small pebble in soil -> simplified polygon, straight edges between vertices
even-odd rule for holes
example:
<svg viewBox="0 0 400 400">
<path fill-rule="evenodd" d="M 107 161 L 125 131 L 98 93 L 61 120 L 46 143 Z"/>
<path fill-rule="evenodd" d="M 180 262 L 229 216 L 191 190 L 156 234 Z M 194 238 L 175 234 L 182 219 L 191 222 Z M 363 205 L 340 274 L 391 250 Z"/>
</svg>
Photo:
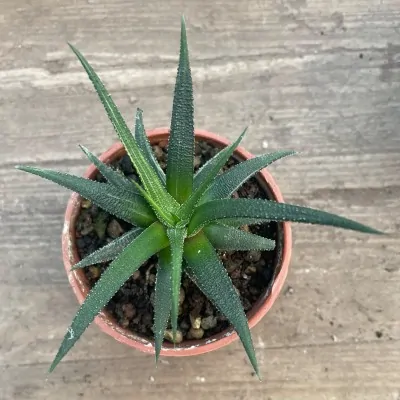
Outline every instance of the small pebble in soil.
<svg viewBox="0 0 400 400">
<path fill-rule="evenodd" d="M 90 266 L 89 269 L 91 275 L 93 279 L 96 279 L 100 277 L 101 271 L 100 273 L 100 268 L 99 268 L 95 266 Z"/>
<path fill-rule="evenodd" d="M 107 226 L 107 234 L 112 238 L 116 238 L 120 236 L 124 233 L 124 230 L 118 221 L 114 219 L 112 219 Z"/>
<path fill-rule="evenodd" d="M 153 150 L 155 154 L 156 158 L 163 158 L 164 154 L 162 149 L 161 147 L 156 145 L 157 146 L 153 146 Z"/>
<path fill-rule="evenodd" d="M 153 324 L 153 318 L 151 314 L 147 312 L 142 317 L 142 322 L 144 326 L 149 326 L 150 328 Z"/>
<path fill-rule="evenodd" d="M 250 310 L 252 305 L 249 299 L 247 298 L 241 298 L 242 303 L 243 307 L 246 312 Z"/>
<path fill-rule="evenodd" d="M 174 339 L 172 330 L 166 330 L 164 334 L 164 338 L 169 341 L 173 343 L 178 344 L 182 342 L 183 338 L 182 332 L 179 330 L 176 331 L 175 341 Z"/>
<path fill-rule="evenodd" d="M 197 329 L 199 329 L 201 325 L 201 320 L 202 322 L 201 316 L 195 315 L 193 313 L 189 313 L 191 314 L 189 315 L 192 328 Z"/>
<path fill-rule="evenodd" d="M 234 270 L 230 272 L 230 276 L 232 280 L 234 280 L 240 278 L 241 274 L 241 272 L 240 268 L 235 268 Z M 228 272 L 229 274 L 229 271 Z"/>
<path fill-rule="evenodd" d="M 129 319 L 127 318 L 123 318 L 120 323 L 123 328 L 127 328 L 129 325 Z"/>
<path fill-rule="evenodd" d="M 166 149 L 168 145 L 168 141 L 167 140 L 164 140 L 160 141 L 158 145 L 163 149 Z"/>
<path fill-rule="evenodd" d="M 211 315 L 205 318 L 202 318 L 201 323 L 201 328 L 205 330 L 211 329 L 216 327 L 217 323 L 217 319 L 215 316 Z"/>
<path fill-rule="evenodd" d="M 188 331 L 187 338 L 189 339 L 198 340 L 202 338 L 203 338 L 204 334 L 204 330 L 202 328 L 194 329 L 193 327 Z"/>
<path fill-rule="evenodd" d="M 90 208 L 92 204 L 90 200 L 84 199 L 82 199 L 81 206 L 81 208 L 86 209 Z"/>
<path fill-rule="evenodd" d="M 92 232 L 94 228 L 91 224 L 86 226 L 80 231 L 82 232 L 80 232 L 82 236 L 85 236 Z"/>
<path fill-rule="evenodd" d="M 257 262 L 260 260 L 261 256 L 261 251 L 255 250 L 252 250 L 248 251 L 245 257 L 245 260 L 251 262 Z"/>
<path fill-rule="evenodd" d="M 182 320 L 180 324 L 180 328 L 185 331 L 189 330 L 190 326 L 190 325 L 188 321 L 184 319 L 185 320 Z"/>
<path fill-rule="evenodd" d="M 185 292 L 183 288 L 181 286 L 180 290 L 179 299 L 179 303 L 180 305 L 183 304 L 183 303 L 185 299 Z"/>
<path fill-rule="evenodd" d="M 201 157 L 199 156 L 195 156 L 194 159 L 194 168 L 199 168 L 199 167 L 201 163 Z"/>
<path fill-rule="evenodd" d="M 249 288 L 249 292 L 252 296 L 256 296 L 258 299 L 258 297 L 260 294 L 260 288 L 259 288 L 252 286 Z"/>
<path fill-rule="evenodd" d="M 122 305 L 122 310 L 126 318 L 131 319 L 135 317 L 136 313 L 136 309 L 133 304 L 129 303 L 127 303 Z"/>
<path fill-rule="evenodd" d="M 120 164 L 121 168 L 124 172 L 126 175 L 130 175 L 134 173 L 136 171 L 134 171 L 132 163 L 129 156 L 127 155 L 126 155 L 121 159 Z"/>
<path fill-rule="evenodd" d="M 252 275 L 256 273 L 257 271 L 256 267 L 253 265 L 251 265 L 247 267 L 244 272 L 245 272 L 246 275 Z"/>
<path fill-rule="evenodd" d="M 244 260 L 238 260 L 230 259 L 230 262 L 226 263 L 227 265 L 226 269 L 227 269 L 228 274 L 230 274 L 236 270 L 238 270 L 240 267 L 243 261 Z"/>
<path fill-rule="evenodd" d="M 140 271 L 138 270 L 134 272 L 132 276 L 133 279 L 136 280 L 140 279 L 141 275 Z"/>
<path fill-rule="evenodd" d="M 94 229 L 97 235 L 100 239 L 103 239 L 105 235 L 107 226 L 107 221 L 108 217 L 106 213 L 103 212 L 99 212 L 95 218 L 93 223 Z"/>
<path fill-rule="evenodd" d="M 156 275 L 154 274 L 150 274 L 148 278 L 148 283 L 150 286 L 154 286 L 156 279 Z"/>
<path fill-rule="evenodd" d="M 204 313 L 206 316 L 210 316 L 214 314 L 214 309 L 212 305 L 209 301 L 206 301 L 205 304 L 205 308 Z"/>
</svg>

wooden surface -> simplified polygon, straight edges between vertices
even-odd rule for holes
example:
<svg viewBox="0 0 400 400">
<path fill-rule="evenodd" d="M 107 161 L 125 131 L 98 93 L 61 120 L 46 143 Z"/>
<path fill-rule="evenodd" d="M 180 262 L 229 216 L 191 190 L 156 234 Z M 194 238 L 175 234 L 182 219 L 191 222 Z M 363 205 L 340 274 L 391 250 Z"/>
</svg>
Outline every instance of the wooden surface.
<svg viewBox="0 0 400 400">
<path fill-rule="evenodd" d="M 85 0 L 0 0 L 0 209 L 1 213 L 0 270 L 0 400 L 95 399 L 252 399 L 307 399 L 400 400 L 400 241 L 397 233 L 400 229 L 400 0 L 197 0 L 193 1 Z M 156 371 L 153 358 L 122 346 L 92 326 L 50 377 L 45 373 L 78 306 L 63 269 L 60 251 L 60 235 L 68 191 L 13 169 L 14 164 L 24 163 L 82 173 L 88 164 L 77 146 L 79 142 L 99 154 L 117 139 L 87 78 L 65 42 L 71 41 L 86 55 L 103 78 L 130 124 L 137 106 L 143 107 L 146 127 L 168 126 L 179 39 L 179 15 L 186 14 L 195 86 L 196 126 L 233 138 L 250 125 L 244 144 L 252 153 L 280 149 L 294 149 L 302 153 L 271 168 L 287 201 L 322 208 L 345 215 L 389 232 L 389 236 L 375 237 L 324 228 L 295 225 L 293 258 L 285 292 L 253 334 L 264 380 L 261 384 L 253 376 L 240 343 L 214 353 L 190 359 L 163 359 Z"/>
</svg>

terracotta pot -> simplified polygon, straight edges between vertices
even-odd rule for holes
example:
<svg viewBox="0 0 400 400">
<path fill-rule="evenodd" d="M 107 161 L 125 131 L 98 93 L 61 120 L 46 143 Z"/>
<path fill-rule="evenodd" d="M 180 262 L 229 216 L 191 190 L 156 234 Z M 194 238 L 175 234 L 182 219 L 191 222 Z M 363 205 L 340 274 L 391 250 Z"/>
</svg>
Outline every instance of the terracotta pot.
<svg viewBox="0 0 400 400">
<path fill-rule="evenodd" d="M 285 222 L 278 225 L 277 258 L 278 267 L 272 287 L 264 293 L 247 314 L 250 327 L 254 327 L 265 315 L 270 309 L 280 293 L 287 275 L 291 255 L 292 241 L 290 224 Z M 79 302 L 82 303 L 90 289 L 89 284 L 82 270 L 70 272 L 70 267 L 80 260 L 75 243 L 75 224 L 80 211 L 81 197 L 75 192 L 69 200 L 66 211 L 62 239 L 63 262 L 71 285 Z M 160 353 L 165 356 L 191 356 L 213 351 L 229 344 L 238 339 L 238 335 L 230 328 L 212 337 L 196 341 L 187 341 L 175 346 L 165 343 Z M 154 353 L 154 342 L 117 325 L 113 317 L 103 310 L 96 318 L 95 322 L 101 330 L 108 334 L 118 341 L 147 353 Z M 264 169 L 260 174 L 262 179 L 258 179 L 270 198 L 283 203 L 283 197 L 277 185 L 271 175 Z M 226 139 L 209 132 L 201 130 L 195 130 L 196 137 L 207 141 L 218 147 L 226 147 L 230 142 Z M 99 157 L 104 162 L 109 162 L 118 159 L 126 153 L 121 143 L 116 143 Z M 167 139 L 169 130 L 164 128 L 147 131 L 151 143 L 155 143 Z M 252 158 L 254 156 L 240 146 L 235 152 L 236 157 L 241 160 Z M 84 176 L 88 178 L 94 178 L 98 171 L 92 163 L 87 170 Z"/>
</svg>

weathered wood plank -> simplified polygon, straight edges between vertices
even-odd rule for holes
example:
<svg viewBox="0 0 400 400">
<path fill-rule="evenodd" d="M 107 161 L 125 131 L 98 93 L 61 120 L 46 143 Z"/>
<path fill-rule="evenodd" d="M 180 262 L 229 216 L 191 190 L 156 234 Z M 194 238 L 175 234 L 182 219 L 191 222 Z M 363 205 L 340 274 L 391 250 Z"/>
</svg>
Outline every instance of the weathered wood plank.
<svg viewBox="0 0 400 400">
<path fill-rule="evenodd" d="M 3 0 L 0 9 L 0 212 L 1 229 L 0 254 L 0 365 L 0 399 L 105 399 L 114 398 L 169 399 L 330 399 L 373 400 L 399 399 L 400 303 L 399 283 L 400 227 L 400 94 L 400 10 L 397 0 L 369 0 L 332 2 L 326 0 L 170 1 L 40 0 L 33 2 Z M 196 126 L 233 138 L 247 125 L 251 126 L 244 144 L 253 153 L 285 148 L 300 151 L 301 155 L 281 161 L 271 168 L 287 201 L 327 209 L 375 226 L 391 233 L 386 237 L 370 237 L 332 229 L 295 225 L 293 259 L 286 289 L 270 313 L 253 332 L 265 380 L 260 384 L 252 377 L 243 350 L 238 343 L 215 353 L 191 359 L 166 359 L 156 371 L 153 359 L 118 344 L 91 326 L 63 364 L 46 380 L 45 372 L 77 306 L 62 266 L 59 238 L 68 191 L 12 169 L 16 163 L 29 163 L 81 174 L 88 164 L 76 144 L 81 143 L 100 154 L 116 139 L 88 80 L 65 43 L 70 40 L 87 56 L 106 83 L 130 124 L 136 107 L 142 107 L 147 128 L 168 126 L 177 57 L 179 14 L 186 14 L 195 86 Z"/>
<path fill-rule="evenodd" d="M 397 362 L 400 355 L 397 342 L 382 342 L 374 346 L 370 343 L 345 345 L 335 343 L 327 346 L 310 346 L 302 348 L 287 348 L 258 349 L 265 380 L 261 383 L 254 381 L 254 377 L 246 370 L 248 366 L 238 345 L 234 345 L 218 354 L 209 354 L 191 359 L 168 359 L 155 371 L 153 358 L 142 354 L 126 355 L 119 358 L 94 360 L 83 360 L 76 362 L 65 362 L 62 370 L 45 380 L 42 364 L 11 366 L 3 370 L 2 377 L 9 382 L 15 382 L 15 386 L 2 387 L 4 398 L 36 399 L 69 398 L 92 398 L 107 399 L 117 393 L 122 398 L 170 399 L 185 398 L 203 399 L 209 396 L 213 399 L 266 399 L 270 398 L 317 399 L 325 398 L 356 399 L 395 399 L 399 390 Z M 388 355 L 385 365 L 375 363 L 382 352 Z M 206 370 L 219 370 L 219 374 L 208 374 Z M 315 359 L 319 359 L 321 363 L 315 363 Z"/>
</svg>

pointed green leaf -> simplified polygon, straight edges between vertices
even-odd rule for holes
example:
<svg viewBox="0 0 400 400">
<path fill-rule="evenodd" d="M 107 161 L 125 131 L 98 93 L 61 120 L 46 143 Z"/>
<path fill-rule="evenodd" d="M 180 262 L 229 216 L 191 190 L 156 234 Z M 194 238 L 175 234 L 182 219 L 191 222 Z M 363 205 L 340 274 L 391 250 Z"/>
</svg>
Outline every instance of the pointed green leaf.
<svg viewBox="0 0 400 400">
<path fill-rule="evenodd" d="M 261 236 L 232 227 L 219 224 L 210 224 L 204 228 L 204 232 L 211 243 L 217 249 L 230 251 L 231 250 L 273 250 L 275 247 L 275 241 Z"/>
<path fill-rule="evenodd" d="M 199 169 L 195 175 L 193 184 L 194 190 L 197 190 L 210 175 L 210 171 L 213 171 L 212 176 L 216 179 L 217 175 L 221 168 L 225 165 L 229 158 L 233 153 L 236 148 L 240 143 L 246 133 L 248 128 L 246 127 L 242 133 L 235 142 L 219 151 L 215 156 L 210 159 Z M 215 167 L 222 164 L 222 165 L 215 173 Z"/>
<path fill-rule="evenodd" d="M 110 166 L 104 163 L 99 159 L 84 146 L 80 145 L 81 150 L 82 150 L 91 162 L 92 162 L 107 181 L 115 186 L 127 191 L 131 191 L 137 194 L 139 194 L 132 183 L 132 182 L 127 179 L 123 174 L 114 169 Z"/>
<path fill-rule="evenodd" d="M 122 252 L 109 266 L 102 275 L 90 292 L 76 314 L 66 334 L 55 358 L 48 372 L 52 372 L 57 365 L 72 347 L 96 316 L 115 294 L 118 290 L 141 265 L 154 254 L 168 245 L 168 238 L 163 227 L 159 222 L 156 222 L 145 230 L 129 245 Z"/>
<path fill-rule="evenodd" d="M 156 159 L 154 155 L 148 138 L 145 131 L 143 123 L 143 116 L 142 118 L 143 110 L 137 109 L 135 129 L 135 138 L 138 145 L 143 154 L 147 161 L 157 173 L 161 181 L 165 186 L 166 182 L 166 178 L 164 173 Z"/>
<path fill-rule="evenodd" d="M 159 220 L 169 227 L 175 226 L 176 222 L 178 222 L 178 218 L 173 214 L 172 214 L 160 204 L 156 203 L 156 202 L 147 191 L 142 188 L 136 181 L 132 181 L 132 183 L 141 195 L 146 199 L 148 203 L 155 213 Z"/>
<path fill-rule="evenodd" d="M 164 333 L 167 327 L 168 321 L 170 315 L 172 300 L 172 267 L 171 252 L 169 247 L 168 247 L 159 252 L 158 268 L 157 271 L 155 289 L 154 312 L 154 324 L 153 328 L 155 339 L 155 352 L 156 362 L 158 361 L 164 337 Z"/>
<path fill-rule="evenodd" d="M 126 123 L 120 113 L 111 96 L 106 89 L 98 76 L 85 58 L 73 45 L 69 45 L 81 63 L 90 78 L 99 97 L 115 130 L 118 135 L 139 175 L 144 186 L 151 196 L 158 204 L 162 204 L 170 211 L 178 209 L 178 205 L 172 197 L 168 193 L 162 184 L 157 174 L 148 163 L 139 148 Z"/>
<path fill-rule="evenodd" d="M 83 259 L 72 267 L 71 270 L 73 270 L 108 261 L 112 260 L 118 256 L 126 246 L 134 240 L 144 229 L 138 228 L 134 228 L 121 236 L 115 239 L 111 242 L 90 254 Z"/>
<path fill-rule="evenodd" d="M 245 225 L 257 225 L 263 223 L 263 221 L 259 219 L 255 218 L 254 219 L 250 218 L 242 218 L 244 219 L 238 218 L 231 218 L 233 219 L 226 218 L 228 219 L 223 219 L 223 225 L 234 227 L 236 228 L 241 227 Z"/>
<path fill-rule="evenodd" d="M 214 200 L 203 204 L 197 208 L 190 223 L 188 230 L 189 235 L 192 235 L 199 231 L 205 225 L 213 221 L 220 221 L 237 218 L 241 219 L 241 223 L 245 222 L 248 217 L 249 223 L 253 223 L 256 218 L 259 222 L 276 221 L 288 221 L 315 224 L 332 226 L 367 233 L 379 234 L 381 232 L 375 229 L 343 217 L 326 212 L 314 209 L 290 204 L 258 199 L 223 199 L 221 200 Z"/>
<path fill-rule="evenodd" d="M 180 207 L 177 213 L 178 216 L 183 219 L 188 219 L 194 211 L 194 208 L 201 198 L 204 193 L 215 178 L 220 170 L 226 163 L 244 136 L 247 130 L 247 127 L 235 142 L 228 146 L 218 153 L 203 166 L 195 177 L 194 184 L 194 190 L 187 201 Z"/>
<path fill-rule="evenodd" d="M 185 241 L 184 256 L 187 263 L 185 271 L 189 276 L 206 296 L 232 324 L 237 332 L 242 342 L 251 363 L 258 376 L 259 374 L 258 367 L 250 331 L 245 313 L 239 297 L 224 267 L 211 244 L 203 233 L 201 232 L 197 235 Z"/>
<path fill-rule="evenodd" d="M 173 333 L 174 339 L 176 334 L 179 309 L 179 297 L 181 284 L 182 268 L 183 247 L 187 232 L 186 228 L 169 228 L 167 232 L 170 243 L 171 253 L 172 275 L 172 294 L 171 317 L 171 322 Z"/>
<path fill-rule="evenodd" d="M 201 203 L 212 200 L 217 199 L 227 198 L 245 182 L 255 174 L 272 163 L 282 158 L 296 153 L 292 151 L 278 151 L 270 154 L 266 154 L 244 161 L 222 174 L 217 176 L 202 198 Z"/>
<path fill-rule="evenodd" d="M 155 216 L 151 209 L 146 202 L 144 198 L 131 192 L 127 192 L 121 189 L 116 188 L 110 184 L 101 183 L 80 177 L 52 170 L 26 166 L 17 166 L 16 168 L 33 174 L 49 180 L 80 194 L 83 197 L 90 200 L 95 204 L 109 213 L 135 225 L 146 227 L 156 220 Z"/>
<path fill-rule="evenodd" d="M 179 203 L 183 203 L 190 195 L 192 191 L 193 177 L 194 137 L 193 106 L 193 92 L 186 33 L 185 21 L 182 16 L 181 30 L 180 51 L 179 63 L 175 87 L 173 103 L 171 126 L 168 148 L 167 171 L 167 187 L 168 191 Z"/>
</svg>

